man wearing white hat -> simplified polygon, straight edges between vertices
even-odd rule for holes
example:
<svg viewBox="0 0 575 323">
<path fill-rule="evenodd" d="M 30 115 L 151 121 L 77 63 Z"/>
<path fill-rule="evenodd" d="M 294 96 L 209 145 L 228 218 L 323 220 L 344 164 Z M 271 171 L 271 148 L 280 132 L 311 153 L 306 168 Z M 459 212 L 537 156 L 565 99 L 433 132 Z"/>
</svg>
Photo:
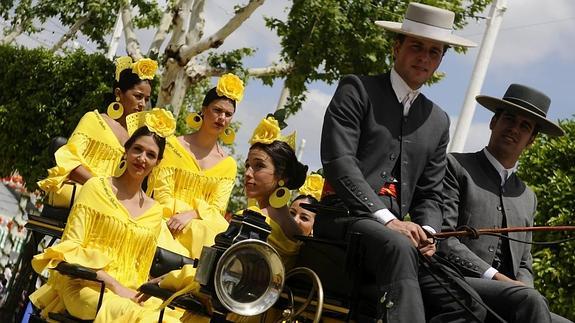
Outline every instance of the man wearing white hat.
<svg viewBox="0 0 575 323">
<path fill-rule="evenodd" d="M 385 29 L 399 34 L 393 47 L 394 65 L 390 73 L 374 76 L 346 76 L 341 80 L 325 114 L 321 140 L 321 157 L 326 179 L 322 203 L 343 207 L 349 209 L 350 217 L 336 218 L 327 215 L 318 217 L 314 226 L 314 234 L 319 237 L 338 238 L 351 232 L 362 232 L 361 245 L 365 260 L 363 264 L 367 277 L 373 277 L 379 293 L 372 316 L 391 322 L 459 322 L 482 321 L 486 311 L 467 298 L 463 301 L 470 310 L 464 310 L 457 300 L 438 297 L 443 291 L 425 275 L 420 276 L 419 253 L 431 258 L 435 251 L 435 246 L 427 237 L 427 232 L 440 231 L 442 218 L 442 184 L 446 162 L 446 149 L 449 139 L 449 119 L 445 112 L 419 92 L 422 85 L 430 79 L 440 64 L 448 46 L 472 47 L 474 43 L 452 34 L 454 12 L 417 3 L 410 3 L 402 23 L 382 21 L 375 22 Z M 412 221 L 403 221 L 408 212 Z M 466 295 L 457 294 L 457 290 L 452 292 L 463 299 Z M 424 310 L 423 297 L 427 303 Z"/>
<path fill-rule="evenodd" d="M 463 225 L 477 228 L 517 227 L 532 226 L 537 204 L 534 192 L 521 181 L 515 173 L 521 153 L 531 145 L 539 132 L 555 137 L 565 134 L 560 127 L 546 118 L 550 103 L 549 97 L 537 90 L 520 84 L 511 84 L 502 99 L 481 95 L 476 98 L 477 102 L 495 113 L 490 122 L 491 135 L 487 147 L 475 153 L 456 153 L 448 155 L 448 163 L 444 184 L 445 199 L 443 229 L 451 231 Z M 550 313 L 545 299 L 533 286 L 533 275 L 531 245 L 514 242 L 499 237 L 483 235 L 476 239 L 451 237 L 439 243 L 437 251 L 460 269 L 469 283 L 480 295 L 485 302 L 508 322 L 567 322 L 563 318 Z M 509 238 L 531 242 L 531 232 L 515 232 L 507 234 Z"/>
</svg>

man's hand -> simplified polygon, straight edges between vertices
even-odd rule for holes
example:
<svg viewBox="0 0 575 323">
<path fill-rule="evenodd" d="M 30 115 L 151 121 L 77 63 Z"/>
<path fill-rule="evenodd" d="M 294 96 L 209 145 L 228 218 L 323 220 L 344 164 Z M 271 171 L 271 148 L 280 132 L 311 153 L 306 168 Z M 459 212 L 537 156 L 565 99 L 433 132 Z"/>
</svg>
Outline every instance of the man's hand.
<svg viewBox="0 0 575 323">
<path fill-rule="evenodd" d="M 192 210 L 181 213 L 175 214 L 167 221 L 167 225 L 171 233 L 175 235 L 183 231 L 187 224 L 193 219 L 199 218 L 196 212 Z"/>
<path fill-rule="evenodd" d="M 432 257 L 433 255 L 436 251 L 436 245 L 437 244 L 433 243 L 433 239 L 430 238 L 426 240 L 424 244 L 421 244 L 418 248 L 420 252 L 421 253 L 428 258 Z"/>
<path fill-rule="evenodd" d="M 516 280 L 514 280 L 499 272 L 497 272 L 493 277 L 493 278 L 491 279 L 505 282 L 509 282 L 520 286 L 526 286 L 523 282 Z"/>
<path fill-rule="evenodd" d="M 408 237 L 412 242 L 415 247 L 418 247 L 426 245 L 430 243 L 426 234 L 422 227 L 415 223 L 411 222 L 394 219 L 390 221 L 385 226 L 390 229 L 398 232 Z"/>
</svg>

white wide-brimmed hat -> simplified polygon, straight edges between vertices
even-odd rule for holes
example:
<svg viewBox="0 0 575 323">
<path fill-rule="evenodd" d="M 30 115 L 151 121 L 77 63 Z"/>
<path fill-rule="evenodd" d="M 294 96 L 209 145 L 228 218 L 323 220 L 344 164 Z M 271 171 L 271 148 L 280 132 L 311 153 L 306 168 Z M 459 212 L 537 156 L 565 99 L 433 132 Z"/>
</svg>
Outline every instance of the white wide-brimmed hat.
<svg viewBox="0 0 575 323">
<path fill-rule="evenodd" d="M 409 3 L 403 22 L 381 21 L 375 21 L 376 24 L 387 30 L 409 36 L 431 40 L 454 46 L 465 47 L 474 47 L 478 45 L 471 41 L 453 34 L 453 25 L 455 16 L 454 12 L 447 10 L 419 3 Z"/>
</svg>

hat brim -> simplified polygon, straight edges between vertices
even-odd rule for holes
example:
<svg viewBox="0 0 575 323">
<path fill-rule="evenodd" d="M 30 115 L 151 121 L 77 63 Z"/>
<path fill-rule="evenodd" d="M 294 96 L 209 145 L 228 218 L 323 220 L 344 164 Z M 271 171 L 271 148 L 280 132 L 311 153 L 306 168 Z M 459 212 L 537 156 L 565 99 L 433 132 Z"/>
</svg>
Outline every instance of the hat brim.
<svg viewBox="0 0 575 323">
<path fill-rule="evenodd" d="M 522 106 L 516 104 L 505 100 L 494 97 L 482 95 L 476 96 L 476 101 L 484 107 L 493 112 L 496 112 L 501 109 L 529 117 L 534 119 L 536 123 L 539 127 L 541 132 L 554 137 L 562 136 L 565 134 L 563 129 L 553 122 L 542 116 L 522 107 Z"/>
<path fill-rule="evenodd" d="M 437 36 L 433 36 L 425 34 L 418 33 L 406 31 L 402 29 L 402 23 L 389 21 L 375 21 L 375 24 L 389 31 L 405 35 L 439 42 L 453 46 L 460 47 L 475 47 L 478 45 L 474 42 L 459 36 L 451 34 L 445 37 Z"/>
</svg>

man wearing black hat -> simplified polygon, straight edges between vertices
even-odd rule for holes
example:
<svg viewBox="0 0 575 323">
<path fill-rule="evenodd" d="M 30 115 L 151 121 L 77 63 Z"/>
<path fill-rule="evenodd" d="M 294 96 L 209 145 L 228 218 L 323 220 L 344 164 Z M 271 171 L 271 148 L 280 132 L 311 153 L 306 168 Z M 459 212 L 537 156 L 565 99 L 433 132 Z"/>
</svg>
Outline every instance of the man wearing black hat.
<svg viewBox="0 0 575 323">
<path fill-rule="evenodd" d="M 463 225 L 480 228 L 515 227 L 532 226 L 536 208 L 536 196 L 515 174 L 521 153 L 531 145 L 539 132 L 552 136 L 561 136 L 565 133 L 560 127 L 546 118 L 550 100 L 545 94 L 524 85 L 511 84 L 502 99 L 480 95 L 475 99 L 482 105 L 495 113 L 490 122 L 491 135 L 487 147 L 475 153 L 455 153 L 448 155 L 448 165 L 444 182 L 445 193 L 443 230 L 452 230 Z M 533 277 L 531 245 L 513 242 L 499 237 L 482 235 L 477 239 L 451 237 L 439 243 L 438 252 L 459 268 L 468 282 L 481 296 L 486 303 L 508 322 L 551 322 L 552 318 L 545 300 L 533 287 Z M 507 235 L 511 238 L 531 242 L 531 232 L 514 232 Z M 553 314 L 553 322 L 566 320 Z"/>
<path fill-rule="evenodd" d="M 314 226 L 314 236 L 340 239 L 352 232 L 362 232 L 361 253 L 365 254 L 362 266 L 372 286 L 377 286 L 378 296 L 373 305 L 376 309 L 373 318 L 393 322 L 426 322 L 426 316 L 434 322 L 471 322 L 473 316 L 455 303 L 454 299 L 444 302 L 438 297 L 426 297 L 429 279 L 420 279 L 420 254 L 430 257 L 435 253 L 435 246 L 428 238 L 428 232 L 440 231 L 442 216 L 442 184 L 446 161 L 446 149 L 449 138 L 449 118 L 445 112 L 419 92 L 422 85 L 430 79 L 441 62 L 447 46 L 473 47 L 475 43 L 452 34 L 454 12 L 418 3 L 410 3 L 403 22 L 376 21 L 378 26 L 398 34 L 393 48 L 394 66 L 389 73 L 373 76 L 350 75 L 342 79 L 326 111 L 321 138 L 321 156 L 326 182 L 321 203 L 347 208 L 351 216 L 341 218 L 319 215 Z M 485 315 L 483 308 L 474 308 L 474 304 L 465 300 L 466 305 L 476 311 L 475 316 L 480 322 Z M 448 302 L 454 306 L 447 306 L 434 313 L 435 305 L 442 306 Z M 437 302 L 432 305 L 423 306 L 423 299 Z M 408 212 L 412 221 L 403 221 Z M 429 288 L 441 292 L 441 288 Z"/>
</svg>

